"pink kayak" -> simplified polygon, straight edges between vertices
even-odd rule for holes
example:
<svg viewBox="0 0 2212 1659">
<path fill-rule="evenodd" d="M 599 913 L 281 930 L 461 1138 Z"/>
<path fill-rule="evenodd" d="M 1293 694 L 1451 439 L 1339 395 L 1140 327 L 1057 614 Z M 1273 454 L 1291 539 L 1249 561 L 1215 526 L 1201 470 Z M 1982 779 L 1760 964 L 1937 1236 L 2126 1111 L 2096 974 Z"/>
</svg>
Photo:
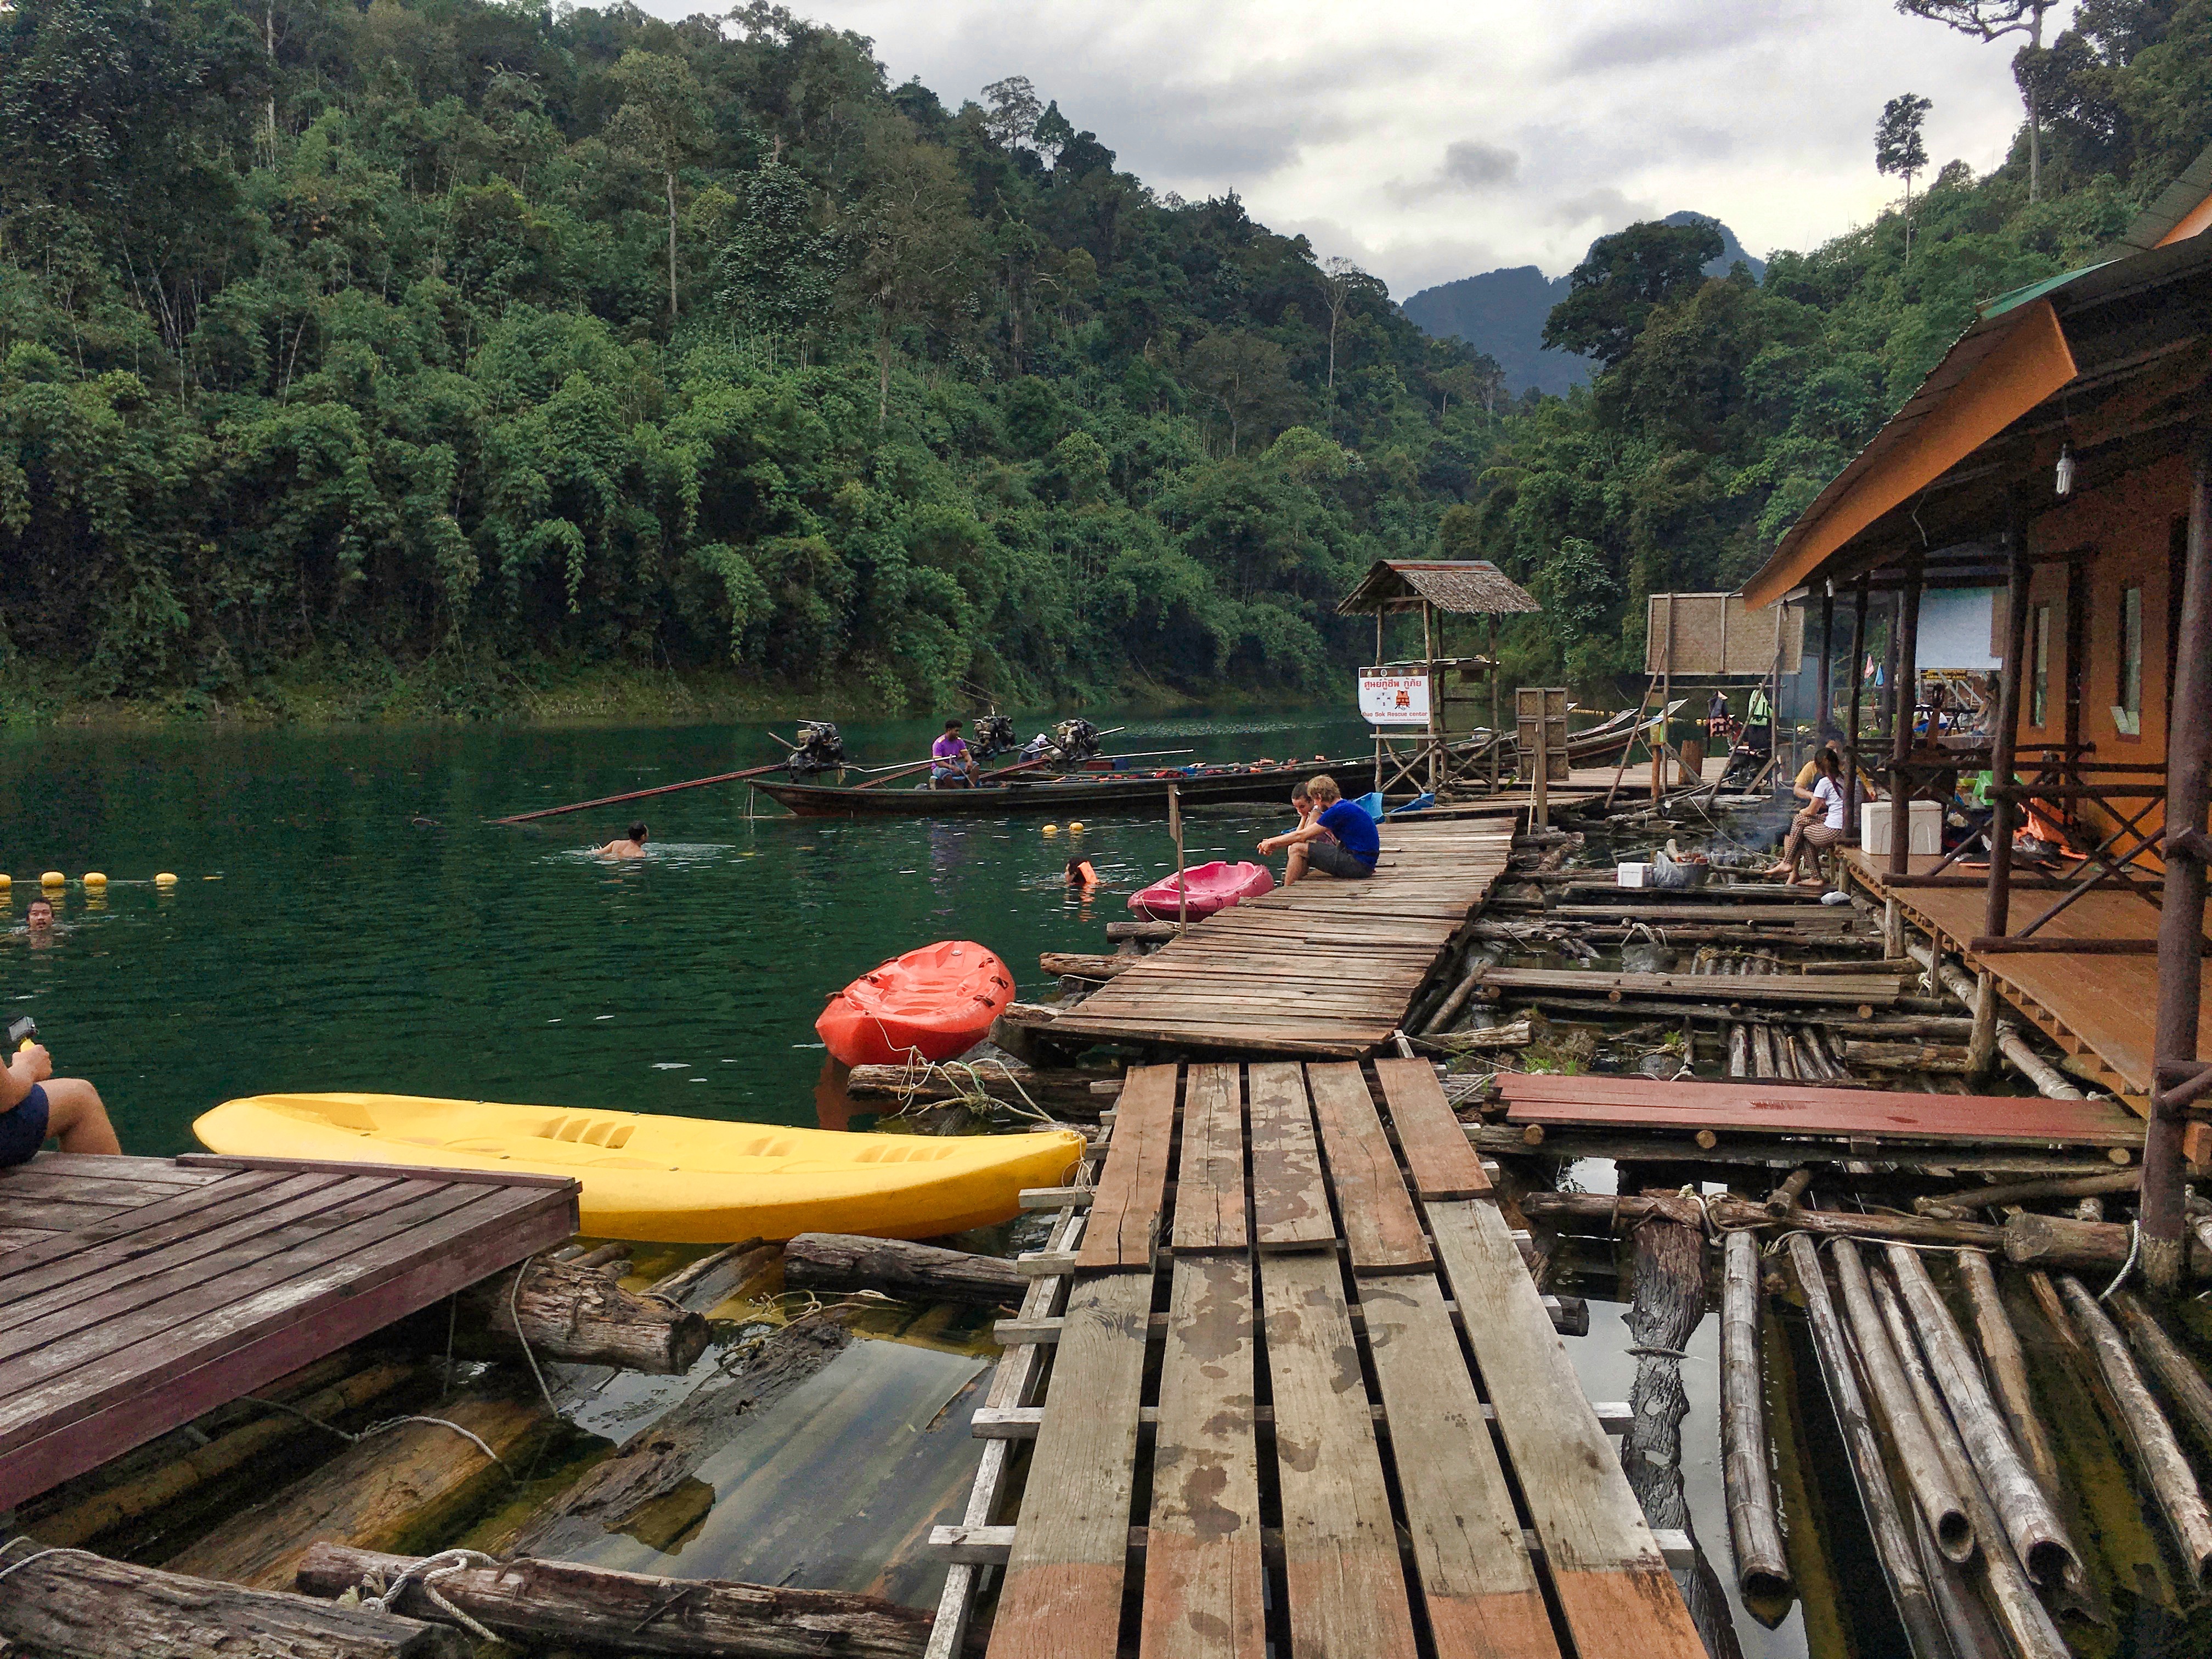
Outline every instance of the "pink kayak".
<svg viewBox="0 0 2212 1659">
<path fill-rule="evenodd" d="M 1273 890 L 1276 884 L 1268 868 L 1254 863 L 1212 861 L 1188 870 L 1188 915 L 1194 920 L 1213 915 L 1247 898 L 1255 898 Z M 1176 876 L 1170 875 L 1133 895 L 1127 902 L 1131 911 L 1154 920 L 1176 921 L 1183 908 Z"/>
</svg>

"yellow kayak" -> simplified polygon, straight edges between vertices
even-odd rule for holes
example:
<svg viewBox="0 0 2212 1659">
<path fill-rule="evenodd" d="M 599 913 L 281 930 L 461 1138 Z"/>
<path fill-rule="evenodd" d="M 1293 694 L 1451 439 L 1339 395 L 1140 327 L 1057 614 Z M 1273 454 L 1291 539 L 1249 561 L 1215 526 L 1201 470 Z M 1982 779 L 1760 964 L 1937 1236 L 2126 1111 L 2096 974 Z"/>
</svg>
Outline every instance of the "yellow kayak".
<svg viewBox="0 0 2212 1659">
<path fill-rule="evenodd" d="M 1021 1189 L 1068 1184 L 1082 1151 L 1083 1137 L 1070 1130 L 957 1138 L 845 1133 L 661 1115 L 374 1094 L 270 1094 L 231 1101 L 201 1116 L 192 1127 L 201 1143 L 221 1154 L 528 1171 L 570 1176 L 580 1182 L 581 1230 L 589 1235 L 643 1241 L 710 1243 L 823 1231 L 899 1239 L 927 1238 L 1015 1217 Z"/>
</svg>

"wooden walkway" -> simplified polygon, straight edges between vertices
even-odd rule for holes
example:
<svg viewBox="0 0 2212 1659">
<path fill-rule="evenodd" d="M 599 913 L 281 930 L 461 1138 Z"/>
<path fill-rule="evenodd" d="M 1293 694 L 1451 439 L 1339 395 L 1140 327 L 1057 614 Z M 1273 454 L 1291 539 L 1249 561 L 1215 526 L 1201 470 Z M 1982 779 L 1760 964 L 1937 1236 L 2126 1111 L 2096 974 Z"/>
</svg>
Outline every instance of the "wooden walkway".
<svg viewBox="0 0 2212 1659">
<path fill-rule="evenodd" d="M 2001 994 L 2070 1056 L 2069 1069 L 2127 1100 L 2138 1112 L 2147 1112 L 2154 1061 L 2157 980 L 2154 956 L 1998 952 L 1980 957 L 1964 951 L 1964 942 L 1985 932 L 1986 889 L 1974 888 L 1899 888 L 1895 895 L 1906 918 L 1923 930 L 1939 933 L 1973 971 L 1986 969 L 1995 975 Z M 2156 937 L 2158 912 L 2129 892 L 2108 890 L 2084 894 L 2039 933 L 2039 938 L 2093 939 Z M 1890 896 L 1882 878 L 1887 864 L 1852 848 L 1843 854 L 1844 871 L 1879 900 Z M 2063 895 L 2056 891 L 2015 889 L 2011 900 L 2013 927 L 2024 926 Z M 2207 975 L 2200 1014 L 2199 1046 L 2212 1044 L 2212 975 Z M 1938 861 L 1933 855 L 1917 855 L 1909 860 L 1914 873 L 1926 872 Z M 1953 865 L 1950 873 L 1978 874 Z"/>
<path fill-rule="evenodd" d="M 1054 1354 L 1039 1407 L 998 1394 L 977 1434 L 1036 1441 L 1018 1512 L 1007 1527 L 977 1511 L 938 1540 L 960 1561 L 1006 1564 L 988 1650 L 993 1659 L 1103 1659 L 1130 1650 L 1152 1659 L 1258 1659 L 1273 1653 L 1339 1659 L 1634 1654 L 1638 1659 L 1702 1659 L 1704 1650 L 1595 1410 L 1586 1399 L 1476 1158 L 1425 1062 L 1378 1060 L 1381 1106 L 1358 1065 L 1282 1062 L 1137 1067 L 1129 1073 L 1097 1190 L 1027 1270 L 1065 1286 L 1065 1312 L 1033 1296 L 1004 1364 L 1030 1376 L 1041 1344 Z M 941 1612 L 935 1637 L 956 1644 L 965 1607 Z"/>
<path fill-rule="evenodd" d="M 1347 1058 L 1370 1056 L 1389 1039 L 1442 951 L 1505 868 L 1512 838 L 1511 824 L 1474 822 L 1382 825 L 1376 875 L 1364 881 L 1310 879 L 1219 913 L 1118 976 L 1052 1024 L 1052 1036 L 1209 1050 Z"/>
<path fill-rule="evenodd" d="M 198 1156 L 173 1159 L 46 1155 L 0 1174 L 0 1510 L 18 1503 L 571 1236 L 578 1224 L 575 1183 L 556 1177 Z"/>
</svg>

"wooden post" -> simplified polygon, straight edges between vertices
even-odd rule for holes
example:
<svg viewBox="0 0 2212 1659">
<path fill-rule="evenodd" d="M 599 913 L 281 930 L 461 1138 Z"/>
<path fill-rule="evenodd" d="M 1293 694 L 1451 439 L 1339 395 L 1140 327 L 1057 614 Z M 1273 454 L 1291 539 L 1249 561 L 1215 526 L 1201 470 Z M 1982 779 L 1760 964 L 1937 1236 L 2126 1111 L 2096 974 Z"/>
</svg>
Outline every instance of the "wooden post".
<svg viewBox="0 0 2212 1659">
<path fill-rule="evenodd" d="M 1998 703 L 1992 740 L 1991 777 L 2000 787 L 2013 783 L 2022 684 L 2027 666 L 2025 659 L 2031 567 L 2027 556 L 2024 516 L 2016 511 L 2006 533 L 2008 568 L 2005 647 L 2001 663 Z M 1984 933 L 1988 937 L 2002 937 L 2008 931 L 2010 876 L 2014 806 L 2009 796 L 2001 793 L 1995 799 L 1990 829 L 1990 860 Z"/>
<path fill-rule="evenodd" d="M 1913 747 L 1913 724 L 1917 704 L 1917 636 L 1923 568 L 1922 557 L 1916 551 L 1907 561 L 1905 590 L 1900 593 L 1893 653 L 1896 665 L 1891 764 L 1892 787 L 1891 843 L 1888 869 L 1892 876 L 1909 873 L 1911 783 L 1906 769 Z"/>
<path fill-rule="evenodd" d="M 1491 665 L 1491 726 L 1492 738 L 1489 757 L 1489 793 L 1495 796 L 1499 784 L 1502 742 L 1502 709 L 1501 700 L 1502 666 L 1498 659 L 1496 614 L 1492 612 L 1487 616 L 1487 647 Z"/>
<path fill-rule="evenodd" d="M 1759 1245 L 1750 1231 L 1740 1230 L 1726 1235 L 1723 1300 L 1721 1332 L 1722 1409 L 1724 1488 L 1740 1586 L 1747 1595 L 1778 1596 L 1790 1589 L 1790 1576 L 1768 1460 L 1759 1340 L 1759 1315 L 1762 1295 Z"/>
<path fill-rule="evenodd" d="M 1424 599 L 1421 606 L 1424 651 L 1423 676 L 1427 682 L 1428 713 L 1427 721 L 1428 773 L 1427 787 L 1430 793 L 1440 791 L 1443 736 L 1442 688 L 1436 678 L 1437 650 L 1436 611 L 1433 604 Z"/>
<path fill-rule="evenodd" d="M 1968 1076 L 1984 1078 L 1994 1068 L 1996 1048 L 1996 1014 L 1998 1000 L 1995 988 L 1995 975 L 1984 968 L 1978 972 L 1972 1008 L 1973 1024 L 1968 1043 Z"/>
<path fill-rule="evenodd" d="M 1668 707 L 1671 693 L 1671 662 L 1674 629 L 1674 596 L 1671 592 L 1666 595 L 1666 625 L 1662 644 L 1659 705 L 1659 725 L 1656 740 L 1650 744 L 1651 768 L 1650 797 L 1656 802 L 1665 793 L 1663 774 L 1666 755 Z"/>
<path fill-rule="evenodd" d="M 1825 584 L 1821 596 L 1820 621 L 1821 654 L 1818 677 L 1819 696 L 1819 712 L 1814 725 L 1815 744 L 1821 740 L 1822 734 L 1833 722 L 1832 682 L 1832 653 L 1834 613 L 1834 587 L 1832 580 Z"/>
<path fill-rule="evenodd" d="M 1178 899 L 1177 935 L 1188 931 L 1188 897 L 1183 830 L 1180 811 L 1178 786 L 1171 781 L 1168 787 L 1167 811 L 1170 832 L 1175 846 L 1176 859 Z"/>
<path fill-rule="evenodd" d="M 2173 632 L 2174 681 L 2167 722 L 2166 795 L 2162 854 L 2165 867 L 2157 959 L 2158 1000 L 2151 1116 L 2146 1131 L 2141 1221 L 2145 1271 L 2154 1288 L 2171 1294 L 2182 1280 L 2184 1263 L 2184 1112 L 2168 1097 L 2196 1072 L 2200 1007 L 2202 938 L 2207 886 L 2208 748 L 2212 748 L 2212 445 L 2201 436 L 2194 459 L 2179 628 Z"/>
<path fill-rule="evenodd" d="M 1846 734 L 1846 844 L 1856 845 L 1859 836 L 1860 729 L 1864 679 L 1863 670 L 1867 617 L 1869 600 L 1870 576 L 1863 573 L 1856 582 L 1853 623 L 1849 718 Z"/>
</svg>

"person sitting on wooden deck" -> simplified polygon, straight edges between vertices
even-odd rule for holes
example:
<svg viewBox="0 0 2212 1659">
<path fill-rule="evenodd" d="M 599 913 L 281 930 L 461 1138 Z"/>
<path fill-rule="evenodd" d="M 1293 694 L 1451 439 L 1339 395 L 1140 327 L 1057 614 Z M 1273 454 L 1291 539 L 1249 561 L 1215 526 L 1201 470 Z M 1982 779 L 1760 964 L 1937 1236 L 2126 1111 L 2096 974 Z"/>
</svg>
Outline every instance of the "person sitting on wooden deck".
<svg viewBox="0 0 2212 1659">
<path fill-rule="evenodd" d="M 1812 761 L 1816 771 L 1810 802 L 1796 814 L 1778 860 L 1765 872 L 1771 877 L 1797 881 L 1800 866 L 1807 852 L 1813 854 L 1814 866 L 1812 884 L 1820 884 L 1819 854 L 1838 845 L 1844 837 L 1845 812 L 1843 763 L 1832 749 L 1817 750 Z"/>
<path fill-rule="evenodd" d="M 1793 790 L 1798 799 L 1809 803 L 1814 798 L 1814 787 L 1820 775 L 1816 763 L 1819 751 L 1809 757 L 1796 775 Z M 1824 735 L 1822 748 L 1835 759 L 1838 778 L 1848 776 L 1848 768 L 1838 733 L 1832 731 Z M 1879 800 L 1884 797 L 1863 768 L 1859 774 L 1859 799 L 1863 801 Z"/>
<path fill-rule="evenodd" d="M 1284 885 L 1291 885 L 1310 873 L 1343 880 L 1370 878 L 1380 853 L 1378 827 L 1362 808 L 1343 799 L 1336 782 L 1326 774 L 1311 778 L 1304 787 L 1312 805 L 1319 810 L 1303 817 L 1299 829 L 1260 841 L 1257 849 L 1264 855 L 1283 847 L 1290 849 Z"/>
<path fill-rule="evenodd" d="M 629 826 L 625 836 L 615 839 L 592 850 L 599 856 L 619 858 L 636 858 L 643 856 L 649 828 L 644 821 L 635 821 Z"/>
<path fill-rule="evenodd" d="M 43 1046 L 31 1041 L 16 1052 L 0 1073 L 0 1169 L 31 1161 L 48 1139 L 58 1136 L 63 1152 L 119 1156 L 120 1144 L 97 1091 L 87 1079 L 52 1078 L 51 1055 Z"/>
</svg>

